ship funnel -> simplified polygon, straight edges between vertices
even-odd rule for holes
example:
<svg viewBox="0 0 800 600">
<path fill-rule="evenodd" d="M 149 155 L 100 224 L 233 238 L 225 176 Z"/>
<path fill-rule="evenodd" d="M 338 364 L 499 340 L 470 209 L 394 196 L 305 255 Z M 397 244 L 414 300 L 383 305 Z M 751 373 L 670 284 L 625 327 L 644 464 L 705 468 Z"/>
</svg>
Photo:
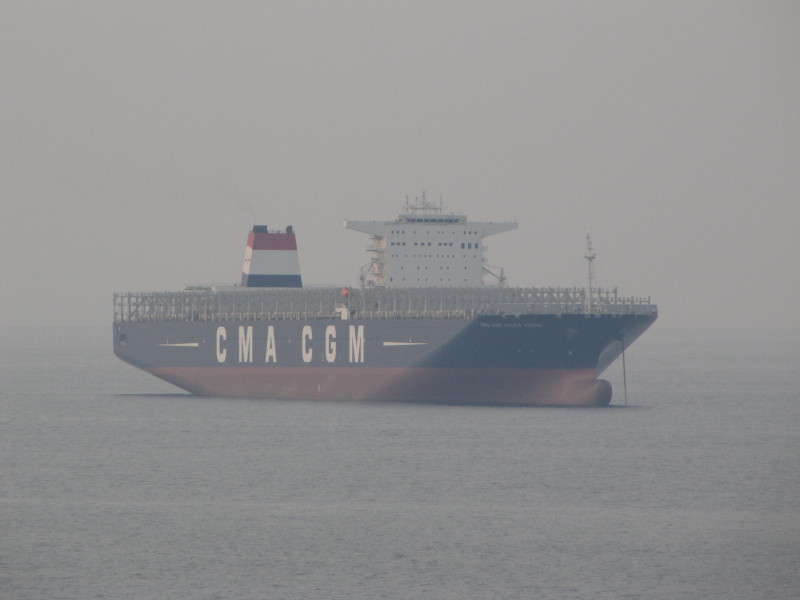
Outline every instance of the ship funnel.
<svg viewBox="0 0 800 600">
<path fill-rule="evenodd" d="M 246 287 L 297 288 L 302 287 L 298 254 L 294 229 L 289 225 L 285 231 L 269 231 L 266 225 L 255 225 L 249 234 L 245 253 L 241 286 Z"/>
</svg>

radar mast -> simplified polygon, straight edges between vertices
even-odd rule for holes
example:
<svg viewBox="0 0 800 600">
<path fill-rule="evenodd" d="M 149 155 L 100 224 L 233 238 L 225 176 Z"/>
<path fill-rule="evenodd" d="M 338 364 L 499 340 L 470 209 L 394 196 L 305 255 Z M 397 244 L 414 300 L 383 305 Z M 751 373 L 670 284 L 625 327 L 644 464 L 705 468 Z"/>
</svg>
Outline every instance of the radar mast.
<svg viewBox="0 0 800 600">
<path fill-rule="evenodd" d="M 595 274 L 593 261 L 597 257 L 593 250 L 591 238 L 589 232 L 586 235 L 586 252 L 584 257 L 588 262 L 587 285 L 586 285 L 584 301 L 584 313 L 589 314 L 596 312 L 593 300 L 593 291 L 595 283 Z"/>
<path fill-rule="evenodd" d="M 418 212 L 425 214 L 442 214 L 444 207 L 442 199 L 440 198 L 438 205 L 427 200 L 425 191 L 423 191 L 421 198 L 415 198 L 414 202 L 411 202 L 407 195 L 404 208 L 407 214 L 415 214 Z"/>
</svg>

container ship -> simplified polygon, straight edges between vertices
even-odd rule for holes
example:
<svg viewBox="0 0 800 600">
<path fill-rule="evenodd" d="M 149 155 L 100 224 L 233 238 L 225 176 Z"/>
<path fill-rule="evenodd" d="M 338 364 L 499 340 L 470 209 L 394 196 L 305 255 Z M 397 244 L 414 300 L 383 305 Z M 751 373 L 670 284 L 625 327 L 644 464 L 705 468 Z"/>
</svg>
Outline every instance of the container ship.
<svg viewBox="0 0 800 600">
<path fill-rule="evenodd" d="M 504 271 L 487 264 L 484 238 L 517 229 L 516 222 L 473 222 L 462 214 L 450 214 L 424 197 L 407 203 L 398 218 L 387 221 L 344 221 L 345 227 L 368 235 L 369 262 L 360 268 L 358 286 L 304 286 L 301 275 L 296 233 L 291 225 L 277 230 L 258 224 L 248 234 L 241 284 L 197 286 L 167 293 L 114 293 L 113 350 L 120 359 L 194 394 L 206 396 L 349 401 L 393 401 L 493 405 L 604 406 L 612 402 L 611 384 L 599 377 L 657 319 L 657 307 L 644 297 L 619 297 L 616 289 L 595 286 L 592 243 L 588 235 L 585 256 L 589 267 L 585 287 L 508 287 Z"/>
</svg>

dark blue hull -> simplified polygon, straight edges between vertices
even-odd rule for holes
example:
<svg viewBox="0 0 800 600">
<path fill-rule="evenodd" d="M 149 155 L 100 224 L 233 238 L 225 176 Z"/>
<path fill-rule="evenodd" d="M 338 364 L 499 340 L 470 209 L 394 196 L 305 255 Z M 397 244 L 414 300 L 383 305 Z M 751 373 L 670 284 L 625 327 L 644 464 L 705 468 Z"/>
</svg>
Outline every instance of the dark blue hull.
<svg viewBox="0 0 800 600">
<path fill-rule="evenodd" d="M 283 320 L 117 322 L 114 326 L 114 351 L 121 359 L 194 393 L 203 395 L 354 400 L 399 400 L 493 404 L 606 405 L 612 396 L 609 384 L 595 378 L 655 320 L 655 315 L 524 314 L 520 315 L 483 315 L 470 319 L 448 318 L 342 319 L 331 318 Z"/>
</svg>

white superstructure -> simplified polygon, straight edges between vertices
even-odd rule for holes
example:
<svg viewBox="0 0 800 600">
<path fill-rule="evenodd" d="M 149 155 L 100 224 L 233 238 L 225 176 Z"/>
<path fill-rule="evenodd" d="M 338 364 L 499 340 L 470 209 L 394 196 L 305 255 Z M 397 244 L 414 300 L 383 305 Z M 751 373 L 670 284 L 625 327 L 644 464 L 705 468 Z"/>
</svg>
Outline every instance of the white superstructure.
<svg viewBox="0 0 800 600">
<path fill-rule="evenodd" d="M 484 254 L 487 248 L 482 244 L 484 237 L 517 229 L 517 222 L 469 222 L 466 215 L 445 214 L 442 206 L 427 201 L 424 195 L 412 203 L 406 201 L 405 212 L 393 221 L 357 221 L 345 220 L 344 227 L 369 234 L 370 240 L 367 250 L 371 255 L 371 260 L 362 270 L 362 283 L 369 286 L 398 287 L 484 287 L 484 273 L 489 273 Z M 502 285 L 504 277 L 495 275 Z"/>
</svg>

